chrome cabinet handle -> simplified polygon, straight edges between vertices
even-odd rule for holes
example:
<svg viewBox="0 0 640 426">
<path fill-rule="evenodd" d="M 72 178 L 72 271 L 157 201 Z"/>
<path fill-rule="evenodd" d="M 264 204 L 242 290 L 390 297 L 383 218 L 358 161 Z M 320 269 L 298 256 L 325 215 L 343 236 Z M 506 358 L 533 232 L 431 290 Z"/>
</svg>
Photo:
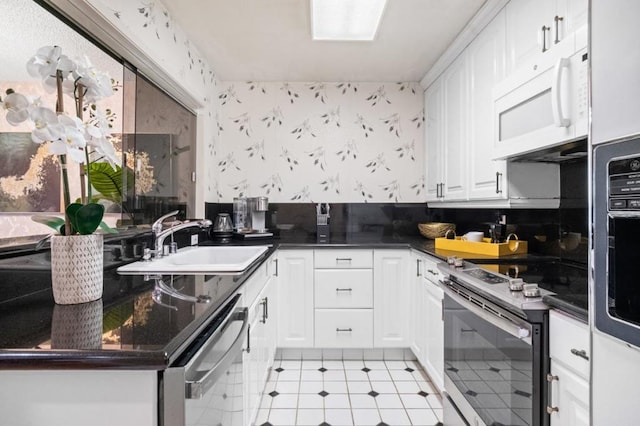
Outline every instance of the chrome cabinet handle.
<svg viewBox="0 0 640 426">
<path fill-rule="evenodd" d="M 558 44 L 560 42 L 559 35 L 559 22 L 564 20 L 564 18 L 557 15 L 554 17 L 555 27 L 555 37 L 554 44 Z"/>
<path fill-rule="evenodd" d="M 558 407 L 551 405 L 553 404 L 552 399 L 553 395 L 552 394 L 553 391 L 552 386 L 552 382 L 557 381 L 559 380 L 558 376 L 549 373 L 546 377 L 548 384 L 549 382 L 548 391 L 548 404 L 546 408 L 547 414 L 551 414 L 560 410 L 559 409 Z"/>
<path fill-rule="evenodd" d="M 576 356 L 580 357 L 588 361 L 589 360 L 589 356 L 587 354 L 585 350 L 580 350 L 573 348 L 572 347 L 571 352 L 572 354 Z"/>
<path fill-rule="evenodd" d="M 439 274 L 438 273 L 431 269 L 429 269 L 426 271 L 430 273 L 430 274 L 435 276 Z"/>
<path fill-rule="evenodd" d="M 274 259 L 275 267 L 275 272 L 274 276 L 278 277 L 279 273 L 278 272 L 278 259 L 276 259 L 278 258 Z"/>
<path fill-rule="evenodd" d="M 546 37 L 546 32 L 551 30 L 551 28 L 544 25 L 543 25 L 541 29 L 542 31 L 542 42 L 543 40 L 542 52 L 546 52 L 548 49 L 548 47 L 546 45 L 546 41 L 547 35 Z"/>
<path fill-rule="evenodd" d="M 266 323 L 266 321 L 268 317 L 268 297 L 264 297 L 260 303 L 262 305 L 263 311 L 262 319 L 259 321 L 262 323 Z"/>
<path fill-rule="evenodd" d="M 352 288 L 336 288 L 336 292 L 352 292 Z"/>
<path fill-rule="evenodd" d="M 336 332 L 351 332 L 353 331 L 352 328 L 336 328 Z"/>
<path fill-rule="evenodd" d="M 497 172 L 496 172 L 496 194 L 498 194 L 502 193 L 502 188 L 501 190 L 500 185 L 502 174 L 503 173 Z"/>
<path fill-rule="evenodd" d="M 249 323 L 247 326 L 247 345 L 246 349 L 243 349 L 244 352 L 249 353 L 250 353 L 251 349 L 250 338 L 250 330 L 251 326 Z"/>
<path fill-rule="evenodd" d="M 419 277 L 421 276 L 420 269 L 420 265 L 421 261 L 420 259 L 416 259 L 416 265 L 417 269 L 416 272 L 416 276 Z"/>
<path fill-rule="evenodd" d="M 338 263 L 339 262 L 349 262 L 349 264 L 352 260 L 352 258 L 336 258 L 336 262 Z"/>
</svg>

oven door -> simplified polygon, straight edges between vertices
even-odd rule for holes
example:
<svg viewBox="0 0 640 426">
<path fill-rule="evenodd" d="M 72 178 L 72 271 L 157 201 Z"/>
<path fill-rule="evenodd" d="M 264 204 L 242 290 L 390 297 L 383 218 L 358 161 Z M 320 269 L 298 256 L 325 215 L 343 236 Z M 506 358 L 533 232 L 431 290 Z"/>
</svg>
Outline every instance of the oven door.
<svg viewBox="0 0 640 426">
<path fill-rule="evenodd" d="M 445 317 L 445 354 L 445 388 L 458 409 L 470 424 L 542 425 L 542 367 L 539 338 L 541 334 L 540 325 L 526 323 L 525 320 L 500 318 L 501 308 L 492 306 L 489 302 L 472 303 L 447 288 L 444 299 Z M 449 423 L 445 417 L 445 425 Z"/>
</svg>

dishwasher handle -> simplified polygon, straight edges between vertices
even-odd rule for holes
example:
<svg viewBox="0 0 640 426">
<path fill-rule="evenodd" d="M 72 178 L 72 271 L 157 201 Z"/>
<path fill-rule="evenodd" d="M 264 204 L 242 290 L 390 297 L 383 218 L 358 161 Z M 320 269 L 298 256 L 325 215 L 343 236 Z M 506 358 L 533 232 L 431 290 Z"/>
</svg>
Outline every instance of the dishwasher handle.
<svg viewBox="0 0 640 426">
<path fill-rule="evenodd" d="M 200 399 L 218 380 L 229 368 L 238 355 L 242 353 L 242 347 L 244 343 L 244 336 L 246 335 L 249 325 L 249 321 L 248 308 L 240 308 L 233 312 L 230 316 L 225 328 L 221 334 L 223 334 L 232 322 L 242 321 L 242 327 L 235 339 L 227 351 L 220 358 L 212 368 L 195 380 L 186 379 L 185 383 L 185 399 Z M 187 367 L 186 376 L 189 376 L 189 370 Z"/>
</svg>

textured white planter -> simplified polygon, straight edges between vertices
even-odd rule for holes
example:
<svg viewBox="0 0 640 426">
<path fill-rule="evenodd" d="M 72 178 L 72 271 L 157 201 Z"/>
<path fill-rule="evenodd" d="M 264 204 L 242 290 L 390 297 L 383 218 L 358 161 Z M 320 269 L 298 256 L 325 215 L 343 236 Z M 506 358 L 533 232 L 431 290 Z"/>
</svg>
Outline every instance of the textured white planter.
<svg viewBox="0 0 640 426">
<path fill-rule="evenodd" d="M 91 234 L 89 235 L 55 236 L 51 237 L 51 265 L 53 294 L 55 303 L 60 304 L 74 304 L 90 302 L 101 298 L 103 291 L 103 239 L 101 234 Z"/>
</svg>

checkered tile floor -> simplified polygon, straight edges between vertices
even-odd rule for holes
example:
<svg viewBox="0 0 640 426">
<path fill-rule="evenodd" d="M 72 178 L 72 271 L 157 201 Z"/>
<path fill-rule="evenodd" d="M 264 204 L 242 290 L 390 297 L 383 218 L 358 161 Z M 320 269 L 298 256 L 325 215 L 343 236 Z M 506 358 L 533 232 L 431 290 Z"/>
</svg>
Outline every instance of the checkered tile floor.
<svg viewBox="0 0 640 426">
<path fill-rule="evenodd" d="M 399 426 L 403 425 L 426 426 L 442 425 L 442 406 L 440 396 L 416 362 L 411 361 L 291 360 L 276 360 L 264 393 L 256 423 L 260 426 L 289 426 L 300 425 L 323 426 Z"/>
</svg>

